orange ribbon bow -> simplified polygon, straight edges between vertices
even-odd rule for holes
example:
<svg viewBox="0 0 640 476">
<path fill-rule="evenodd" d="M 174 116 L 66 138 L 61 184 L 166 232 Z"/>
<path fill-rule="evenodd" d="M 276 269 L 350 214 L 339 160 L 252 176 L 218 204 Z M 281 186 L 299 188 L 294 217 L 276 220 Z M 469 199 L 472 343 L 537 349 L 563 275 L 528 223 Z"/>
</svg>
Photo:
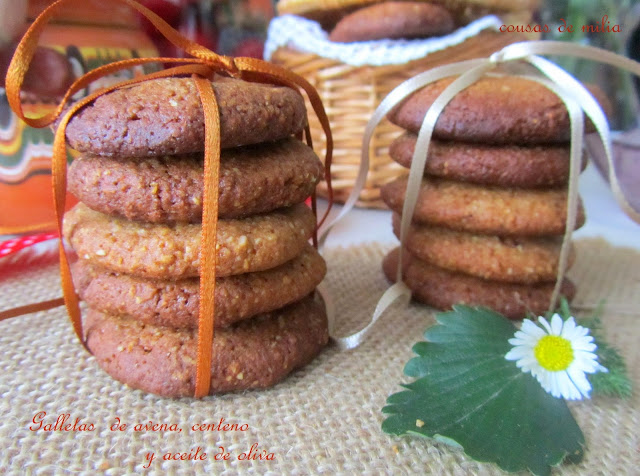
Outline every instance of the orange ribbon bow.
<svg viewBox="0 0 640 476">
<path fill-rule="evenodd" d="M 69 89 L 55 111 L 38 118 L 25 117 L 20 100 L 20 91 L 42 31 L 61 6 L 74 0 L 58 0 L 46 9 L 33 23 L 17 47 L 6 76 L 6 94 L 11 108 L 29 126 L 39 128 L 48 126 L 61 117 L 55 136 L 52 161 L 52 182 L 57 229 L 61 236 L 66 190 L 66 152 L 65 131 L 68 123 L 75 113 L 98 97 L 114 90 L 152 79 L 181 75 L 191 75 L 195 82 L 204 109 L 205 139 L 203 207 L 200 266 L 200 307 L 198 321 L 197 359 L 194 397 L 198 398 L 208 395 L 210 386 L 212 349 L 214 332 L 216 245 L 216 235 L 218 216 L 218 184 L 220 153 L 220 117 L 211 82 L 215 73 L 221 72 L 235 78 L 253 82 L 263 82 L 304 90 L 322 126 L 327 139 L 325 174 L 331 203 L 332 194 L 330 172 L 333 142 L 329 122 L 320 99 L 314 87 L 303 78 L 281 67 L 253 58 L 234 58 L 218 55 L 206 48 L 184 37 L 153 12 L 133 0 L 116 0 L 136 10 L 150 21 L 169 41 L 189 54 L 193 58 L 137 58 L 117 62 L 97 68 L 76 80 Z M 182 65 L 124 82 L 98 91 L 75 103 L 63 114 L 66 104 L 73 95 L 97 79 L 123 69 L 150 62 L 173 63 Z M 61 238 L 59 245 L 62 289 L 66 306 L 76 334 L 85 347 L 79 301 L 73 285 L 69 264 Z M 43 303 L 34 304 L 0 313 L 0 320 L 22 314 L 50 308 L 63 304 L 59 299 Z M 307 144 L 312 147 L 310 131 L 307 125 L 305 132 Z M 325 221 L 328 209 L 317 227 Z M 315 214 L 315 193 L 312 199 Z"/>
</svg>

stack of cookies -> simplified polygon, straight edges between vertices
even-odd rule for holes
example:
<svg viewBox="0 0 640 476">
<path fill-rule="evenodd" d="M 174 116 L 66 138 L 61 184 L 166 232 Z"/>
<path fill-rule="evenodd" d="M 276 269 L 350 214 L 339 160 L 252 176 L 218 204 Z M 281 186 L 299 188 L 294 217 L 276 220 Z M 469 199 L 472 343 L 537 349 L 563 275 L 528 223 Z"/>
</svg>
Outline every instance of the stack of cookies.
<svg viewBox="0 0 640 476">
<path fill-rule="evenodd" d="M 190 78 L 168 78 L 148 81 L 104 95 L 77 113 L 66 128 L 68 144 L 82 154 L 69 167 L 68 188 L 81 202 L 64 216 L 64 235 L 79 257 L 73 271 L 76 289 L 89 308 L 84 320 L 87 345 L 101 367 L 109 374 L 132 387 L 171 398 L 194 394 L 199 293 L 200 250 L 203 186 L 204 115 L 195 84 Z M 223 78 L 212 83 L 220 111 L 221 160 L 220 164 L 215 305 L 215 334 L 212 354 L 211 393 L 272 386 L 293 370 L 310 362 L 328 341 L 327 321 L 324 307 L 313 299 L 314 290 L 327 271 L 323 260 L 309 242 L 315 227 L 315 216 L 304 203 L 322 176 L 322 164 L 311 149 L 295 137 L 307 124 L 305 104 L 300 94 L 292 89 Z"/>
<path fill-rule="evenodd" d="M 456 96 L 444 110 L 437 122 L 428 154 L 425 173 L 403 255 L 404 278 L 416 299 L 443 310 L 460 303 L 491 308 L 513 319 L 524 318 L 528 312 L 540 314 L 547 310 L 554 289 L 566 219 L 570 124 L 566 108 L 555 94 L 539 83 L 519 77 L 491 76 L 482 79 Z M 393 143 L 389 155 L 405 167 L 410 167 L 419 130 L 427 110 L 439 95 L 455 78 L 447 78 L 427 86 L 414 94 L 391 112 L 390 121 L 408 131 Z M 382 191 L 382 198 L 394 212 L 393 220 L 394 232 L 399 238 L 400 220 L 408 178 L 404 177 L 387 184 Z M 383 267 L 388 278 L 394 281 L 398 262 L 398 249 L 385 256 Z M 574 285 L 565 278 L 561 292 L 568 300 L 575 294 Z M 582 227 L 585 217 L 580 203 L 576 227 Z"/>
</svg>

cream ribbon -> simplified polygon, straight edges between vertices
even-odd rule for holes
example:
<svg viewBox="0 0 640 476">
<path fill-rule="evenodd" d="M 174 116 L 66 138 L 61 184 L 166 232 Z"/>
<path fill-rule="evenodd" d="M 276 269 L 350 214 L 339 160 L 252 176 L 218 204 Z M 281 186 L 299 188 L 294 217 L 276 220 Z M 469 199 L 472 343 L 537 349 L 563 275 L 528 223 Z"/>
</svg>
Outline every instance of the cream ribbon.
<svg viewBox="0 0 640 476">
<path fill-rule="evenodd" d="M 542 54 L 580 57 L 611 65 L 640 76 L 640 63 L 599 48 L 556 41 L 532 41 L 511 44 L 496 52 L 488 58 L 469 60 L 441 66 L 422 73 L 404 82 L 390 92 L 377 108 L 366 127 L 363 139 L 361 162 L 353 190 L 339 214 L 324 227 L 319 236 L 319 244 L 323 245 L 329 232 L 353 207 L 365 183 L 369 165 L 369 144 L 375 128 L 397 104 L 422 87 L 446 77 L 459 76 L 440 95 L 427 111 L 418 135 L 410 170 L 403 208 L 400 233 L 400 252 L 396 283 L 387 289 L 379 300 L 369 323 L 360 331 L 345 337 L 332 336 L 338 347 L 343 350 L 355 348 L 362 343 L 376 322 L 390 305 L 400 297 L 410 300 L 411 291 L 402 281 L 402 255 L 423 176 L 430 142 L 437 119 L 448 103 L 459 93 L 499 66 L 507 66 L 511 63 L 519 61 L 531 64 L 541 72 L 541 76 L 523 76 L 542 84 L 561 98 L 568 110 L 571 127 L 570 170 L 568 193 L 566 228 L 561 249 L 556 284 L 550 303 L 550 310 L 555 308 L 563 279 L 566 272 L 572 233 L 575 226 L 578 204 L 578 182 L 584 137 L 584 112 L 592 121 L 603 143 L 609 169 L 609 182 L 614 196 L 624 212 L 636 222 L 640 224 L 640 213 L 633 209 L 624 196 L 618 181 L 612 156 L 611 135 L 606 117 L 598 103 L 583 85 L 563 69 L 538 55 Z"/>
</svg>

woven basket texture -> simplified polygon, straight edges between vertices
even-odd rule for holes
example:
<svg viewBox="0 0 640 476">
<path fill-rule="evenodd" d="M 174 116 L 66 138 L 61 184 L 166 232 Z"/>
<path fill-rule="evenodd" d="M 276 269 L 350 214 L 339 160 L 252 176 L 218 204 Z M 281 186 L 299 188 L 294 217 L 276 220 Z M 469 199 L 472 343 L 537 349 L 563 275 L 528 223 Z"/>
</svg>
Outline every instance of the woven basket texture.
<svg viewBox="0 0 640 476">
<path fill-rule="evenodd" d="M 311 53 L 304 53 L 288 47 L 277 48 L 270 61 L 284 66 L 307 79 L 317 90 L 324 104 L 332 129 L 334 144 L 332 171 L 332 181 L 335 201 L 344 202 L 351 192 L 359 168 L 363 135 L 365 128 L 375 109 L 391 90 L 407 79 L 434 67 L 463 60 L 485 57 L 511 43 L 522 40 L 522 36 L 485 30 L 457 45 L 430 54 L 423 58 L 399 65 L 375 66 L 353 66 Z M 376 129 L 369 146 L 370 163 L 366 184 L 359 197 L 358 206 L 372 208 L 386 208 L 380 197 L 381 186 L 408 171 L 389 159 L 388 148 L 392 141 L 402 133 L 401 129 L 384 120 Z M 309 118 L 315 150 L 323 157 L 326 149 L 326 140 L 318 120 L 313 114 Z M 319 187 L 319 195 L 327 197 L 327 189 L 324 183 Z"/>
</svg>

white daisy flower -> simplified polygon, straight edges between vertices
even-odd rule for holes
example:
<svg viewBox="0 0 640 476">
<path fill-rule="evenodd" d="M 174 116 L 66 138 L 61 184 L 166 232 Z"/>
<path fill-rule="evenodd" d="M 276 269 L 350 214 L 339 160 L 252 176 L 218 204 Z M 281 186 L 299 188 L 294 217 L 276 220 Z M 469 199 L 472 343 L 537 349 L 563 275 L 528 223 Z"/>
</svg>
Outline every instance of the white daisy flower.
<svg viewBox="0 0 640 476">
<path fill-rule="evenodd" d="M 514 347 L 504 356 L 508 360 L 516 361 L 516 365 L 524 372 L 530 372 L 540 383 L 545 390 L 555 397 L 570 400 L 576 400 L 589 397 L 591 386 L 585 374 L 608 370 L 597 362 L 596 347 L 588 328 L 576 325 L 573 316 L 564 321 L 559 314 L 553 314 L 550 324 L 544 317 L 537 318 L 542 327 L 525 318 L 520 330 L 515 333 L 513 338 L 508 341 Z"/>
</svg>

